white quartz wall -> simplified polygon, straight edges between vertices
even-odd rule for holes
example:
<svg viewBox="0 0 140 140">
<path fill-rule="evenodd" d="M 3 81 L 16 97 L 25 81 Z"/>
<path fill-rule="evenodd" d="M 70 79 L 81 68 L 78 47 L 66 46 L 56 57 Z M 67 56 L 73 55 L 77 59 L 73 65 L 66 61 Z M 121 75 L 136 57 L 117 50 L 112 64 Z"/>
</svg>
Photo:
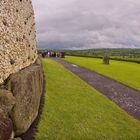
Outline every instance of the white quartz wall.
<svg viewBox="0 0 140 140">
<path fill-rule="evenodd" d="M 37 57 L 36 44 L 36 36 L 35 29 L 34 14 L 32 4 L 30 0 L 0 0 L 0 83 L 4 83 L 2 82 L 11 74 L 17 72 L 22 69 L 34 63 Z"/>
</svg>

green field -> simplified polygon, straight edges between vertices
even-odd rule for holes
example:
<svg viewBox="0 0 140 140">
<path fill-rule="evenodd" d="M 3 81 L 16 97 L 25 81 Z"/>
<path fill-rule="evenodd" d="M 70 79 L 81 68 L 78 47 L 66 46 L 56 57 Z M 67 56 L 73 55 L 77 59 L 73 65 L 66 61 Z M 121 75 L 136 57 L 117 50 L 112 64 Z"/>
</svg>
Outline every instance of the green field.
<svg viewBox="0 0 140 140">
<path fill-rule="evenodd" d="M 110 61 L 110 65 L 106 65 L 102 64 L 102 59 L 90 58 L 78 57 L 68 56 L 64 59 L 68 61 L 76 64 L 90 69 L 95 71 L 99 73 L 107 76 L 118 81 L 127 85 L 138 90 L 140 90 L 140 64 L 138 64 L 130 62 L 118 61 L 112 60 Z"/>
<path fill-rule="evenodd" d="M 126 113 L 116 105 L 101 94 L 88 85 L 76 76 L 66 69 L 60 64 L 50 59 L 45 59 L 47 60 L 43 60 L 43 67 L 46 79 L 46 86 L 45 103 L 42 116 L 38 128 L 38 132 L 36 135 L 36 140 L 140 140 L 140 122 L 135 120 Z M 73 59 L 69 57 L 68 59 Z"/>
<path fill-rule="evenodd" d="M 140 49 L 124 48 L 106 48 L 102 49 L 104 48 L 100 49 L 102 48 L 98 49 L 96 47 L 96 49 L 80 50 L 68 50 L 64 51 L 66 52 L 66 55 L 73 56 L 89 57 L 98 58 L 102 58 L 106 55 L 110 56 L 110 59 L 115 60 L 128 61 L 133 62 L 140 63 Z"/>
</svg>

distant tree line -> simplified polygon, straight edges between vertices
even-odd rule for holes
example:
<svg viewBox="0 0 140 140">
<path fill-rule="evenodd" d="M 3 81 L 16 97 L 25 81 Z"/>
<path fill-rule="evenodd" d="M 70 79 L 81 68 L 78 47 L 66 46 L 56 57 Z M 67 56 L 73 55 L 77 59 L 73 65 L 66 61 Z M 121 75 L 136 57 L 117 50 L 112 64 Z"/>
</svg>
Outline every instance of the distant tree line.
<svg viewBox="0 0 140 140">
<path fill-rule="evenodd" d="M 66 53 L 66 55 L 78 56 L 87 57 L 101 58 L 101 59 L 106 55 L 107 55 L 111 58 L 110 59 L 114 60 L 123 61 L 133 62 L 140 63 L 140 49 L 127 49 L 121 48 L 123 49 L 99 49 L 83 50 L 75 50 L 77 51 L 69 50 L 65 51 Z"/>
</svg>

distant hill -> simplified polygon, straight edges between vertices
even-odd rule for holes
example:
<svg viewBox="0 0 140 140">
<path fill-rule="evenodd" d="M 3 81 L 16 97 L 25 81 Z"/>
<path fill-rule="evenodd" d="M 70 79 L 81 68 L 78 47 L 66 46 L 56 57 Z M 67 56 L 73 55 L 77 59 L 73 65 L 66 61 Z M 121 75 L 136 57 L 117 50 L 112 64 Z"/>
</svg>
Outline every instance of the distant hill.
<svg viewBox="0 0 140 140">
<path fill-rule="evenodd" d="M 108 48 L 104 49 L 97 49 L 81 50 L 69 50 L 65 51 L 67 55 L 81 56 L 88 57 L 92 57 L 101 58 L 105 55 L 111 56 L 110 57 L 111 59 L 120 60 L 129 61 L 133 61 L 140 62 L 140 49 L 123 48 L 122 48 Z"/>
</svg>

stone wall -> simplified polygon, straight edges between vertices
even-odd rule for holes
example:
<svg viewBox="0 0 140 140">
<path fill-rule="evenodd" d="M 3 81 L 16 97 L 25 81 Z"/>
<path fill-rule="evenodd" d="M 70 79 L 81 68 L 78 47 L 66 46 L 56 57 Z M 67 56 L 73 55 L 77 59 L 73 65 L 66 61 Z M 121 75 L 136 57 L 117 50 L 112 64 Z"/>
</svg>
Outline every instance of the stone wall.
<svg viewBox="0 0 140 140">
<path fill-rule="evenodd" d="M 15 136 L 18 136 L 26 132 L 30 127 L 34 121 L 38 114 L 39 106 L 43 88 L 43 75 L 41 63 L 37 58 L 38 58 L 36 47 L 36 36 L 35 29 L 34 14 L 32 4 L 30 0 L 0 0 L 0 140 L 13 140 Z"/>
<path fill-rule="evenodd" d="M 40 64 L 39 59 L 37 62 L 23 69 L 18 72 L 11 75 L 10 76 L 1 87 L 0 90 L 0 140 L 11 140 L 15 137 L 13 136 L 18 136 L 25 133 L 30 127 L 36 118 L 37 117 L 40 103 L 41 96 L 43 91 L 43 75 L 41 63 Z"/>
<path fill-rule="evenodd" d="M 34 14 L 32 6 L 31 0 L 0 0 L 0 84 L 3 83 L 6 78 L 11 74 L 17 72 L 23 68 L 24 68 L 35 62 L 36 58 L 37 58 L 36 43 L 35 25 L 34 18 Z"/>
</svg>

